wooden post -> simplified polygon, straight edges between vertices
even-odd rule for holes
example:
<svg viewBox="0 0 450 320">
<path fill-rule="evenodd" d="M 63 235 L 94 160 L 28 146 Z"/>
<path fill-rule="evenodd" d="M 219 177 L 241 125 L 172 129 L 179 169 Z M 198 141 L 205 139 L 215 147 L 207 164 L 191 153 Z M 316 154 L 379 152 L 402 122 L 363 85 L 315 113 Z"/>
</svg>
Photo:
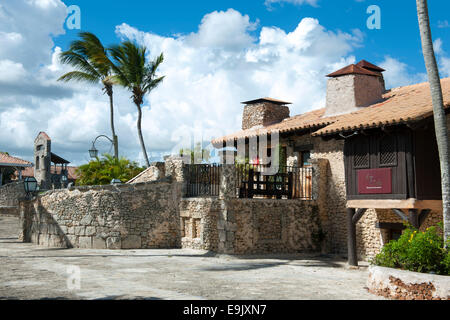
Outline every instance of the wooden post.
<svg viewBox="0 0 450 320">
<path fill-rule="evenodd" d="M 254 179 L 254 170 L 252 169 L 249 170 L 248 179 L 248 198 L 253 198 Z"/>
<path fill-rule="evenodd" d="M 347 211 L 347 221 L 348 243 L 348 264 L 351 266 L 358 266 L 358 263 L 356 249 L 356 225 L 353 221 L 353 218 L 355 214 L 356 210 L 353 208 L 348 208 Z"/>
<path fill-rule="evenodd" d="M 420 225 L 419 224 L 419 217 L 418 210 L 416 209 L 410 209 L 409 212 L 409 222 L 414 228 L 419 229 Z"/>
</svg>

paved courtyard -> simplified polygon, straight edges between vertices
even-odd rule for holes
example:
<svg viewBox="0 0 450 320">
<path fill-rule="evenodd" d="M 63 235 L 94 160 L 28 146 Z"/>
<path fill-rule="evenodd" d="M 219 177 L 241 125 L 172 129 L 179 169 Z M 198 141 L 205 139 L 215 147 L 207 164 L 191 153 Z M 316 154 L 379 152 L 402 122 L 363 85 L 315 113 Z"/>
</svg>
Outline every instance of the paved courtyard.
<svg viewBox="0 0 450 320">
<path fill-rule="evenodd" d="M 127 250 L 121 251 L 42 248 L 35 245 L 17 242 L 18 219 L 13 217 L 0 217 L 0 299 L 194 299 L 228 300 L 239 299 L 247 300 L 274 299 L 300 300 L 309 299 L 380 299 L 365 290 L 368 273 L 366 268 L 348 270 L 345 266 L 345 261 L 335 257 L 294 255 L 233 257 L 213 255 L 203 251 L 187 250 Z M 77 282 L 70 279 L 76 279 L 77 270 L 80 270 L 80 286 L 77 290 Z"/>
</svg>

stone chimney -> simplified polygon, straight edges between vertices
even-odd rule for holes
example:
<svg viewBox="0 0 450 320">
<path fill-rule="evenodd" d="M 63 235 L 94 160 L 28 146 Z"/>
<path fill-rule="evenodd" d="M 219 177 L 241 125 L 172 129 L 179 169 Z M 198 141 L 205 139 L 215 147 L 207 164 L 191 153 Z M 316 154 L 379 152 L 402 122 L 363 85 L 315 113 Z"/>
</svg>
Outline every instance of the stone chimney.
<svg viewBox="0 0 450 320">
<path fill-rule="evenodd" d="M 385 91 L 385 87 L 384 78 L 382 74 L 385 70 L 366 61 L 362 60 L 357 64 L 350 65 L 328 75 L 329 78 L 327 86 L 326 109 L 324 116 L 334 116 L 354 112 L 361 108 L 366 107 L 382 100 L 382 96 Z"/>
<path fill-rule="evenodd" d="M 243 115 L 242 128 L 244 130 L 256 127 L 262 127 L 281 122 L 285 119 L 290 117 L 290 111 L 287 105 L 291 104 L 291 103 L 278 100 L 270 98 L 262 98 L 260 99 L 244 102 L 242 103 L 245 104 Z"/>
</svg>

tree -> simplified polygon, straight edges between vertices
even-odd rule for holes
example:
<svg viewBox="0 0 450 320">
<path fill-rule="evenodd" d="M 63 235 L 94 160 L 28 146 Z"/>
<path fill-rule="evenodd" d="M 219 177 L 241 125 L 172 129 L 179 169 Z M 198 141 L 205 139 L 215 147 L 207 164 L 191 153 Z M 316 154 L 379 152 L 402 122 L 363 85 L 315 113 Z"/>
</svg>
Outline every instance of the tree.
<svg viewBox="0 0 450 320">
<path fill-rule="evenodd" d="M 79 167 L 77 171 L 80 177 L 77 181 L 77 185 L 83 186 L 86 185 L 105 185 L 110 184 L 113 179 L 119 179 L 124 183 L 132 179 L 144 170 L 143 168 L 139 167 L 137 163 L 131 162 L 127 159 L 122 157 L 118 160 L 110 155 L 105 154 L 102 159 L 98 158 L 86 164 Z"/>
<path fill-rule="evenodd" d="M 62 75 L 58 80 L 67 82 L 72 81 L 80 81 L 92 83 L 102 83 L 104 92 L 108 95 L 110 102 L 110 122 L 113 139 L 114 149 L 114 157 L 119 160 L 118 149 L 118 139 L 115 132 L 114 119 L 113 94 L 112 67 L 112 63 L 108 57 L 107 52 L 101 42 L 94 34 L 87 32 L 81 32 L 79 35 L 81 39 L 73 41 L 70 45 L 69 50 L 60 54 L 60 61 L 64 64 L 70 65 L 77 70 Z"/>
<path fill-rule="evenodd" d="M 423 53 L 430 86 L 433 108 L 436 136 L 439 152 L 441 173 L 443 205 L 444 231 L 444 241 L 450 240 L 450 173 L 449 142 L 448 132 L 442 91 L 439 73 L 434 51 L 429 19 L 427 1 L 425 0 L 416 0 L 419 24 Z"/>
<path fill-rule="evenodd" d="M 112 46 L 109 50 L 116 63 L 113 67 L 115 75 L 114 81 L 126 88 L 132 93 L 132 99 L 136 106 L 138 111 L 137 128 L 142 151 L 147 167 L 150 166 L 141 128 L 142 116 L 142 105 L 144 101 L 144 96 L 149 93 L 154 89 L 163 81 L 164 77 L 157 77 L 156 73 L 159 66 L 163 62 L 164 58 L 162 53 L 153 61 L 147 63 L 146 56 L 147 49 L 143 46 L 138 45 L 130 41 L 125 41 L 120 45 Z"/>
</svg>

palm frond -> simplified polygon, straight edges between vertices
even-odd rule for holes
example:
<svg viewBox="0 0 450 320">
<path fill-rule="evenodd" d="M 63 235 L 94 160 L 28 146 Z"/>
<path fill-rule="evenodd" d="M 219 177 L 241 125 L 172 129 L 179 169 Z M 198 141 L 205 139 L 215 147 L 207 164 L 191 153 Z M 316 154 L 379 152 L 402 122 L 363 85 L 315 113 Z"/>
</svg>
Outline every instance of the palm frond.
<svg viewBox="0 0 450 320">
<path fill-rule="evenodd" d="M 65 74 L 58 79 L 58 81 L 62 81 L 66 82 L 73 81 L 87 82 L 92 83 L 98 83 L 99 78 L 88 73 L 86 73 L 78 71 L 73 71 Z"/>
</svg>

